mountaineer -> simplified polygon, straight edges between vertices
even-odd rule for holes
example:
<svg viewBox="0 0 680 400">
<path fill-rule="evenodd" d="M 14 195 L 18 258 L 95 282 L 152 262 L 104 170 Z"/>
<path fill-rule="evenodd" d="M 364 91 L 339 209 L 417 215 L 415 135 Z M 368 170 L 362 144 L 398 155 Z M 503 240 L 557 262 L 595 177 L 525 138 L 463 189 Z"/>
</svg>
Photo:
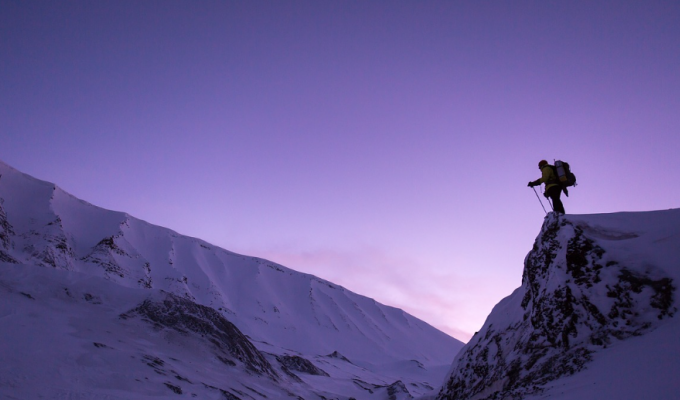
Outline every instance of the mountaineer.
<svg viewBox="0 0 680 400">
<path fill-rule="evenodd" d="M 554 166 L 548 164 L 547 160 L 542 160 L 538 163 L 538 167 L 542 172 L 542 177 L 534 181 L 530 181 L 528 184 L 529 187 L 539 186 L 543 182 L 545 185 L 544 196 L 552 200 L 552 206 L 554 211 L 560 214 L 565 214 L 565 210 L 562 202 L 560 198 L 563 188 L 557 176 Z"/>
</svg>

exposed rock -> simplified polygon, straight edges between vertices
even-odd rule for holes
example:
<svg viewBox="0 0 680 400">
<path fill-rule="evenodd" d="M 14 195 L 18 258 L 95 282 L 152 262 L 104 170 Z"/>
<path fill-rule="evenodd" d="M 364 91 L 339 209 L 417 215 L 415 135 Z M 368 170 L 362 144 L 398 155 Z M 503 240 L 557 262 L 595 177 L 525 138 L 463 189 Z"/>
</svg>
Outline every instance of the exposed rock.
<svg viewBox="0 0 680 400">
<path fill-rule="evenodd" d="M 341 354 L 337 351 L 334 351 L 334 352 L 326 356 L 326 357 L 339 359 L 341 360 L 349 363 L 352 364 L 352 362 L 347 358 Z"/>
<path fill-rule="evenodd" d="M 579 227 L 567 220 L 551 214 L 547 217 L 533 248 L 526 258 L 522 287 L 496 307 L 481 330 L 469 342 L 455 361 L 453 371 L 439 394 L 438 399 L 520 399 L 529 394 L 541 392 L 546 384 L 560 377 L 578 372 L 592 359 L 593 353 L 615 341 L 642 334 L 654 327 L 661 319 L 674 315 L 673 296 L 675 288 L 670 279 L 650 266 L 643 272 L 627 267 L 614 259 Z"/>
<path fill-rule="evenodd" d="M 329 377 L 330 375 L 321 369 L 317 367 L 310 361 L 306 359 L 299 356 L 277 355 L 276 358 L 279 363 L 286 368 L 290 370 L 305 373 L 311 375 L 324 376 Z"/>
<path fill-rule="evenodd" d="M 107 276 L 115 276 L 123 278 L 130 273 L 118 263 L 114 258 L 114 254 L 121 256 L 127 256 L 129 255 L 117 245 L 115 236 L 107 237 L 99 241 L 96 246 L 92 249 L 91 253 L 81 260 L 88 263 L 97 264 L 101 266 Z"/>
<path fill-rule="evenodd" d="M 171 390 L 175 393 L 178 394 L 183 394 L 181 387 L 174 385 L 173 384 L 169 382 L 165 382 L 164 384 Z"/>
<path fill-rule="evenodd" d="M 387 387 L 388 400 L 409 399 L 413 399 L 410 393 L 402 381 L 397 381 Z"/>
<path fill-rule="evenodd" d="M 84 293 L 83 297 L 85 301 L 86 301 L 90 303 L 98 305 L 98 304 L 102 304 L 102 301 L 100 297 L 98 296 L 93 295 L 89 293 Z"/>
<path fill-rule="evenodd" d="M 366 390 L 369 394 L 373 395 L 377 393 L 385 393 L 388 400 L 396 400 L 413 399 L 413 397 L 408 390 L 403 382 L 399 380 L 389 385 L 381 385 L 369 383 L 358 379 L 353 379 L 353 382 L 362 389 Z"/>
<path fill-rule="evenodd" d="M 164 293 L 166 298 L 161 301 L 147 300 L 137 307 L 121 315 L 123 319 L 140 316 L 162 328 L 170 328 L 183 333 L 194 332 L 206 337 L 214 346 L 217 353 L 227 360 L 225 364 L 235 363 L 236 360 L 244 365 L 246 369 L 254 373 L 276 379 L 277 374 L 265 358 L 245 336 L 234 325 L 213 309 L 169 293 Z"/>
<path fill-rule="evenodd" d="M 7 220 L 6 212 L 2 206 L 3 201 L 0 197 L 0 261 L 14 263 L 18 263 L 8 252 L 11 248 L 12 243 L 10 238 L 15 234 L 11 225 Z"/>
</svg>

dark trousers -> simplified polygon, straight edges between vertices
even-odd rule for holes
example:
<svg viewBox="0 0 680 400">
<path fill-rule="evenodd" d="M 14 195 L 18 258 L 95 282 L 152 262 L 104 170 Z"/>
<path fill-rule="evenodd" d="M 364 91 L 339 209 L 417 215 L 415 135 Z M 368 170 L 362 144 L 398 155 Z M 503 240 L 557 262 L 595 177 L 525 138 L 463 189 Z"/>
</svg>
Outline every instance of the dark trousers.
<svg viewBox="0 0 680 400">
<path fill-rule="evenodd" d="M 544 195 L 552 200 L 553 210 L 558 213 L 565 214 L 565 210 L 562 202 L 560 198 L 561 197 L 562 189 L 559 185 L 550 188 Z"/>
</svg>

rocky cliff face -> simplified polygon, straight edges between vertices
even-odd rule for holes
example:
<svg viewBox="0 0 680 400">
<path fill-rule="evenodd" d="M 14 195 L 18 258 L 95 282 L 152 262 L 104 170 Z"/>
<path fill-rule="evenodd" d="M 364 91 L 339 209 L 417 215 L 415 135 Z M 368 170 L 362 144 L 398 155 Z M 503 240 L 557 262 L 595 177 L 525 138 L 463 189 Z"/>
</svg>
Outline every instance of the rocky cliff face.
<svg viewBox="0 0 680 400">
<path fill-rule="evenodd" d="M 546 219 L 530 253 L 526 257 L 522 286 L 495 307 L 483 327 L 460 352 L 445 383 L 438 396 L 440 400 L 467 399 L 521 399 L 529 395 L 539 393 L 550 383 L 561 377 L 574 374 L 586 367 L 596 353 L 618 341 L 645 334 L 673 316 L 676 311 L 674 304 L 675 286 L 672 278 L 663 270 L 650 263 L 639 263 L 627 257 L 620 257 L 620 253 L 606 250 L 603 243 L 618 242 L 635 239 L 638 233 L 604 230 L 584 222 L 551 214 Z"/>
</svg>

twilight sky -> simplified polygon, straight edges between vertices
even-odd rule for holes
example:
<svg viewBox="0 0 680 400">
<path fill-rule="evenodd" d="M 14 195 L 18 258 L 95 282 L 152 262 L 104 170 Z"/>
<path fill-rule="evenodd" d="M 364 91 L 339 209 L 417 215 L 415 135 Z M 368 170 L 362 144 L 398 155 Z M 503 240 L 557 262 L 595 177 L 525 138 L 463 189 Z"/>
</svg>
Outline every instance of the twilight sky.
<svg viewBox="0 0 680 400">
<path fill-rule="evenodd" d="M 240 253 L 263 257 L 300 271 L 311 273 L 409 312 L 465 342 L 480 327 L 493 306 L 521 283 L 523 260 L 539 230 L 545 213 L 527 182 L 539 177 L 539 159 L 569 161 L 580 183 L 564 201 L 567 213 L 602 213 L 675 208 L 679 206 L 678 155 L 680 148 L 680 2 L 676 1 L 106 1 L 34 1 L 0 0 L 0 159 L 25 173 L 53 182 L 78 197 L 105 208 L 117 210 Z"/>
</svg>

